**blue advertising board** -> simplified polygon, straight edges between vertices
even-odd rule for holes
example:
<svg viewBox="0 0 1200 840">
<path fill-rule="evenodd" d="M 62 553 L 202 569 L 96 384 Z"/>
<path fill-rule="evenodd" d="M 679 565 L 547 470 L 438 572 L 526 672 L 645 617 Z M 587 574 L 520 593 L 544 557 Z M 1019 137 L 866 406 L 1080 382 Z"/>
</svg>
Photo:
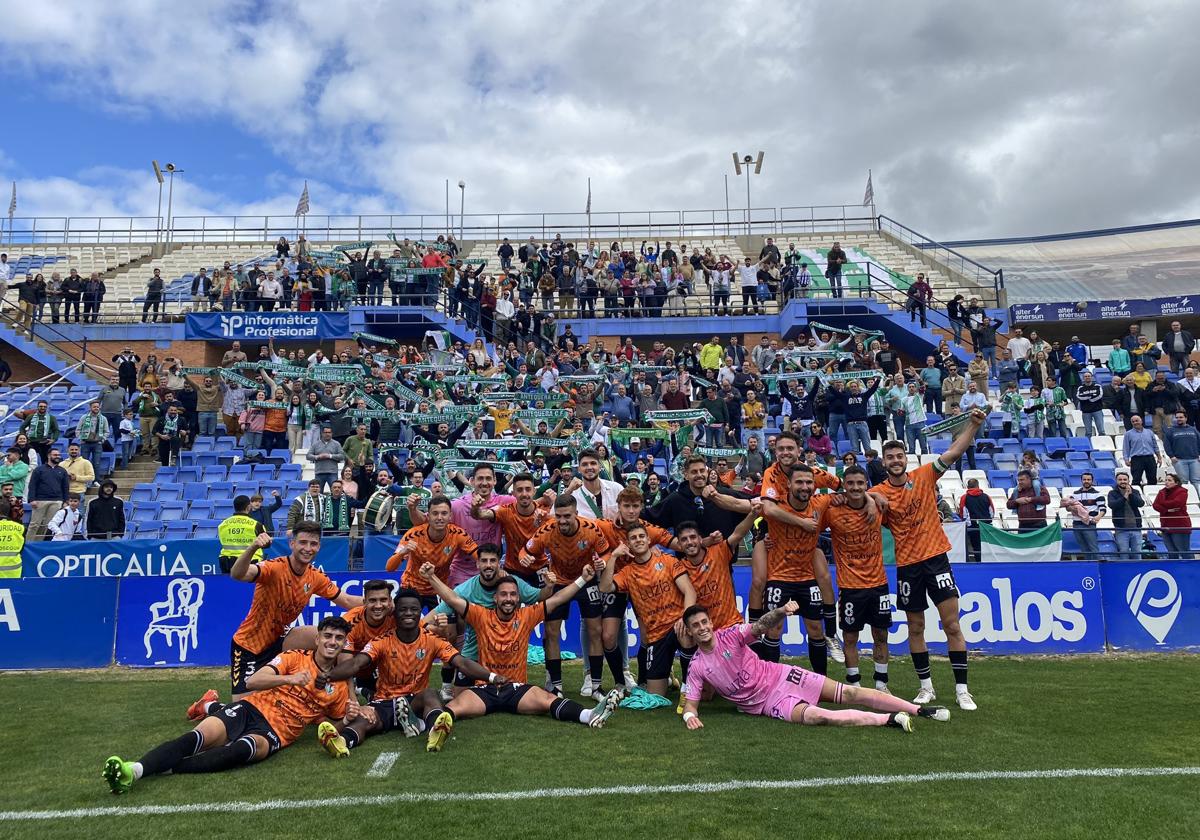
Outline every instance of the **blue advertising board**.
<svg viewBox="0 0 1200 840">
<path fill-rule="evenodd" d="M 1101 575 L 1107 638 L 1113 649 L 1128 650 L 1162 651 L 1200 648 L 1200 561 L 1160 561 L 1156 562 L 1110 562 L 1101 566 Z"/>
<path fill-rule="evenodd" d="M 1013 323 L 1087 321 L 1092 320 L 1171 317 L 1195 315 L 1200 308 L 1200 296 L 1194 301 L 1188 296 L 1175 296 L 1163 298 L 1143 299 L 1122 299 L 1068 302 L 1022 303 L 1011 306 L 1011 319 Z"/>
<path fill-rule="evenodd" d="M 29 577 L 53 578 L 72 577 L 195 576 L 221 574 L 218 562 L 220 543 L 214 539 L 174 540 L 46 541 L 26 543 L 22 553 L 24 574 Z M 346 571 L 349 539 L 345 537 L 324 537 L 314 564 L 328 572 Z M 281 556 L 289 553 L 288 540 L 277 536 L 265 556 Z"/>
<path fill-rule="evenodd" d="M 185 339 L 241 340 L 264 341 L 272 337 L 280 341 L 344 339 L 350 338 L 349 313 L 327 312 L 282 312 L 267 312 L 192 313 L 187 315 L 185 325 Z"/>
<path fill-rule="evenodd" d="M 118 580 L 44 580 L 29 578 L 0 580 L 0 669 L 69 668 L 105 667 L 111 664 L 116 623 Z"/>
</svg>

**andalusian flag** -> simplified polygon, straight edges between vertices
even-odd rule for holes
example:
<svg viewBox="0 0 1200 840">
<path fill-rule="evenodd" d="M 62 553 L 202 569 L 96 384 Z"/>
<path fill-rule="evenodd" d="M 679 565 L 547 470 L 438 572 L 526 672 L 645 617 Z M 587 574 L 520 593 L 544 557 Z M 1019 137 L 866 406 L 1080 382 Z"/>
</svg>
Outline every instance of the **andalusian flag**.
<svg viewBox="0 0 1200 840">
<path fill-rule="evenodd" d="M 1059 561 L 1062 556 L 1062 531 L 1060 522 L 1056 522 L 1034 531 L 1019 533 L 998 528 L 986 523 L 980 522 L 981 552 L 981 559 L 985 562 L 1018 561 Z"/>
</svg>

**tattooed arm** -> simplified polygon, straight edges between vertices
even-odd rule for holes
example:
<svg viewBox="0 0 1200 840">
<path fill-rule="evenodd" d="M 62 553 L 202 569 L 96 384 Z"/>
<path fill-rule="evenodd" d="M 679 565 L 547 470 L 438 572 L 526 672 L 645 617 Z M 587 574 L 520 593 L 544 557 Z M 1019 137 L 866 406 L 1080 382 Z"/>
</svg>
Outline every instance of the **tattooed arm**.
<svg viewBox="0 0 1200 840">
<path fill-rule="evenodd" d="M 787 617 L 796 614 L 799 608 L 795 600 L 790 600 L 780 607 L 764 614 L 751 625 L 751 630 L 755 636 L 761 637 L 769 630 L 784 622 Z"/>
</svg>

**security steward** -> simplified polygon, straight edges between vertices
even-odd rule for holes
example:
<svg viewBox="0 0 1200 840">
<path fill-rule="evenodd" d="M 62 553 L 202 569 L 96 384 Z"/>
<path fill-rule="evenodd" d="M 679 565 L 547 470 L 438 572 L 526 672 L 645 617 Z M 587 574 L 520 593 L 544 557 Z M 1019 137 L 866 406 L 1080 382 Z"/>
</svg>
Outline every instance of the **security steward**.
<svg viewBox="0 0 1200 840">
<path fill-rule="evenodd" d="M 244 550 L 250 547 L 257 535 L 266 531 L 262 523 L 249 516 L 250 496 L 240 495 L 234 499 L 234 514 L 220 523 L 217 534 L 221 544 L 219 560 L 222 573 L 228 574 L 234 563 Z M 263 558 L 262 549 L 258 549 L 253 556 L 253 562 L 258 564 Z"/>
<path fill-rule="evenodd" d="M 22 552 L 25 541 L 25 529 L 21 523 L 11 520 L 0 520 L 0 578 L 20 578 L 22 574 Z"/>
</svg>

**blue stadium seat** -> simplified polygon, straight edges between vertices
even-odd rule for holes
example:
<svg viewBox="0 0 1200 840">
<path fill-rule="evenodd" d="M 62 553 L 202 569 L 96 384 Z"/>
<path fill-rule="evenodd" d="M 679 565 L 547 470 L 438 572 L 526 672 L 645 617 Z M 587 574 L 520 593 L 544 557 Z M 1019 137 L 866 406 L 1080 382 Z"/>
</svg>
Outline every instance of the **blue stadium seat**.
<svg viewBox="0 0 1200 840">
<path fill-rule="evenodd" d="M 192 451 L 198 453 L 215 451 L 215 438 L 208 436 L 197 436 L 193 444 Z"/>
<path fill-rule="evenodd" d="M 1091 452 L 1068 451 L 1065 459 L 1068 465 L 1081 468 L 1086 467 L 1091 465 Z"/>
<path fill-rule="evenodd" d="M 177 520 L 175 521 L 167 521 L 165 529 L 162 537 L 169 540 L 176 539 L 187 539 L 192 537 L 193 523 L 188 520 Z"/>
<path fill-rule="evenodd" d="M 214 503 L 210 501 L 204 501 L 198 500 L 191 502 L 188 513 L 189 518 L 194 521 L 212 519 L 214 516 Z"/>
<path fill-rule="evenodd" d="M 276 469 L 275 465 L 265 464 L 253 466 L 251 477 L 255 482 L 267 481 L 271 481 L 275 479 Z"/>
<path fill-rule="evenodd" d="M 1092 454 L 1092 463 L 1098 468 L 1115 469 L 1116 465 L 1115 453 L 1106 451 L 1094 451 Z"/>
<path fill-rule="evenodd" d="M 1071 437 L 1069 440 L 1070 447 L 1077 452 L 1089 452 L 1093 451 L 1093 446 L 1089 437 Z"/>
<path fill-rule="evenodd" d="M 130 521 L 141 523 L 152 522 L 157 522 L 161 511 L 161 506 L 158 502 L 149 501 L 138 503 L 130 517 Z"/>
<path fill-rule="evenodd" d="M 217 466 L 219 463 L 219 455 L 214 452 L 204 452 L 202 453 L 194 453 L 192 462 L 195 467 L 202 469 Z"/>
<path fill-rule="evenodd" d="M 209 490 L 208 499 L 223 498 L 221 497 L 232 499 L 234 494 L 233 492 L 234 484 L 230 481 L 219 481 L 208 484 Z"/>
<path fill-rule="evenodd" d="M 184 485 L 171 483 L 158 484 L 158 491 L 155 499 L 160 502 L 174 500 L 178 500 L 182 498 Z"/>
<path fill-rule="evenodd" d="M 282 481 L 298 481 L 302 478 L 303 465 L 292 463 L 282 465 L 279 469 L 278 478 Z"/>
<path fill-rule="evenodd" d="M 989 486 L 993 488 L 1010 489 L 1015 486 L 1015 479 L 1012 471 L 1003 469 L 987 470 L 987 477 Z"/>
<path fill-rule="evenodd" d="M 149 502 L 154 500 L 157 489 L 156 485 L 139 484 L 134 487 L 130 493 L 129 501 L 133 502 Z"/>
<path fill-rule="evenodd" d="M 187 514 L 188 502 L 184 501 L 169 501 L 163 503 L 159 519 L 163 522 L 170 522 L 184 519 Z"/>
<path fill-rule="evenodd" d="M 261 483 L 259 492 L 263 495 L 265 502 L 270 503 L 272 491 L 278 491 L 283 497 L 286 487 L 286 482 L 280 481 L 267 481 Z"/>
<path fill-rule="evenodd" d="M 237 447 L 237 441 L 235 437 L 231 436 L 218 436 L 216 440 L 216 447 L 217 451 L 223 451 Z"/>
<path fill-rule="evenodd" d="M 218 536 L 218 523 L 211 524 L 207 523 L 197 523 L 193 530 L 192 539 L 216 539 Z"/>
<path fill-rule="evenodd" d="M 290 461 L 292 456 L 291 450 L 283 449 L 274 449 L 269 452 L 267 457 L 274 459 L 280 459 L 284 462 Z"/>
<path fill-rule="evenodd" d="M 1018 455 L 1011 453 L 995 453 L 992 458 L 996 470 L 1003 470 L 1014 471 L 1018 468 L 1019 459 Z"/>
<path fill-rule="evenodd" d="M 182 497 L 185 500 L 202 500 L 207 499 L 209 488 L 207 484 L 202 482 L 185 484 Z"/>
<path fill-rule="evenodd" d="M 251 496 L 259 492 L 259 484 L 256 482 L 240 482 L 234 484 L 234 489 L 233 496 L 244 495 Z"/>
<path fill-rule="evenodd" d="M 181 484 L 186 483 L 199 482 L 201 479 L 201 474 L 199 469 L 193 466 L 180 467 L 175 480 Z"/>
<path fill-rule="evenodd" d="M 1045 443 L 1047 452 L 1052 454 L 1059 452 L 1064 452 L 1070 449 L 1067 439 L 1062 437 L 1052 437 L 1046 439 Z"/>
<path fill-rule="evenodd" d="M 156 520 L 151 522 L 141 521 L 135 523 L 136 529 L 134 536 L 135 539 L 157 539 L 161 537 L 162 525 Z"/>
<path fill-rule="evenodd" d="M 233 499 L 227 499 L 225 500 L 217 500 L 214 504 L 214 518 L 221 520 L 233 515 Z"/>
<path fill-rule="evenodd" d="M 229 468 L 228 476 L 228 480 L 232 482 L 249 480 L 251 478 L 253 470 L 253 466 L 248 464 L 236 464 Z"/>
<path fill-rule="evenodd" d="M 307 491 L 307 482 L 302 480 L 300 481 L 290 481 L 287 486 L 286 491 L 283 493 L 285 505 L 287 504 L 297 496 L 301 495 Z M 426 477 L 426 487 L 432 477 Z"/>
<path fill-rule="evenodd" d="M 209 484 L 215 482 L 225 481 L 227 478 L 226 468 L 222 466 L 208 466 L 203 468 L 201 479 L 202 483 Z"/>
</svg>

